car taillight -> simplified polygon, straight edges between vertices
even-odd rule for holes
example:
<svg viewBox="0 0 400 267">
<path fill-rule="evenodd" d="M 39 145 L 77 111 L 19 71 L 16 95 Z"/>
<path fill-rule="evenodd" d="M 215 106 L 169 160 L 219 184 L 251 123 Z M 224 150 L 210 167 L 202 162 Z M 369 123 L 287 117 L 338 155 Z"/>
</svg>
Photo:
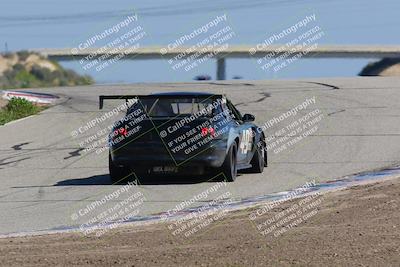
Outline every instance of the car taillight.
<svg viewBox="0 0 400 267">
<path fill-rule="evenodd" d="M 127 136 L 127 132 L 126 128 L 122 128 L 124 127 L 114 130 L 113 138 L 115 138 L 121 135 L 125 137 Z"/>
<path fill-rule="evenodd" d="M 209 134 L 210 136 L 215 137 L 215 132 L 214 128 L 210 127 L 204 127 L 201 129 L 201 133 L 203 137 L 205 137 Z"/>
</svg>

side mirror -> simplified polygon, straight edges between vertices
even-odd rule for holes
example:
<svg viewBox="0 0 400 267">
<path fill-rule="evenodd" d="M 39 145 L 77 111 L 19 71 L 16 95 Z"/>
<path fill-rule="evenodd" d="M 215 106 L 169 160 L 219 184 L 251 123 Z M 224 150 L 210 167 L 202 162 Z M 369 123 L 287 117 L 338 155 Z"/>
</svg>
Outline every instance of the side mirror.
<svg viewBox="0 0 400 267">
<path fill-rule="evenodd" d="M 250 122 L 255 120 L 255 116 L 251 114 L 244 114 L 242 118 L 243 121 L 246 122 Z"/>
</svg>

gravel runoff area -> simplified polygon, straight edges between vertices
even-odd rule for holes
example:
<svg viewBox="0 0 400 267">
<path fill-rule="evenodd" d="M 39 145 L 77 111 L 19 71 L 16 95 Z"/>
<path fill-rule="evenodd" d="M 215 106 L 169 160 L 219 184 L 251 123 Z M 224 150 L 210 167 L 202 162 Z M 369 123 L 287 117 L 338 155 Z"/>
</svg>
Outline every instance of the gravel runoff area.
<svg viewBox="0 0 400 267">
<path fill-rule="evenodd" d="M 400 266 L 400 178 L 377 183 L 357 186 L 319 196 L 321 200 L 317 208 L 317 213 L 279 235 L 270 234 L 263 236 L 249 217 L 256 209 L 230 213 L 201 234 L 192 238 L 181 238 L 171 235 L 167 224 L 158 224 L 130 227 L 123 227 L 112 230 L 99 237 L 90 236 L 74 233 L 0 239 L 0 266 L 49 266 L 53 265 L 62 266 L 80 265 L 103 266 L 117 265 L 130 266 L 302 266 Z M 306 198 L 301 198 L 283 203 L 264 214 L 265 218 L 272 218 L 283 211 L 288 211 L 296 205 L 300 205 Z"/>
</svg>

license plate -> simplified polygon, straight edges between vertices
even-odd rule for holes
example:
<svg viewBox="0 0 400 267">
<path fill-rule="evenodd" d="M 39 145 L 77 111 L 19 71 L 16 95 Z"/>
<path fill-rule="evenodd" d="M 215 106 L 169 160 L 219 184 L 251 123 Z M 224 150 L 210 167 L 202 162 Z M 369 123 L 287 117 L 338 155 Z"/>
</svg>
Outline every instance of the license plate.
<svg viewBox="0 0 400 267">
<path fill-rule="evenodd" d="M 176 173 L 178 170 L 176 166 L 156 166 L 154 167 L 153 168 L 153 172 L 158 173 Z"/>
</svg>

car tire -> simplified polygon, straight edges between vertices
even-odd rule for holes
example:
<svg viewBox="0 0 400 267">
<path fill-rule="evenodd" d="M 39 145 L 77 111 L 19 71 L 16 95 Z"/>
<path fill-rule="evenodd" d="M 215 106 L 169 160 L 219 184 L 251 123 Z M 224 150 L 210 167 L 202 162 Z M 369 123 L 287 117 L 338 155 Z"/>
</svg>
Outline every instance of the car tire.
<svg viewBox="0 0 400 267">
<path fill-rule="evenodd" d="M 236 142 L 234 142 L 229 149 L 223 164 L 222 169 L 226 181 L 231 182 L 235 181 L 237 174 L 237 147 Z"/>
<path fill-rule="evenodd" d="M 125 181 L 129 180 L 129 173 L 127 169 L 122 167 L 120 167 L 114 164 L 111 158 L 111 155 L 109 155 L 109 171 L 110 177 L 112 184 L 117 184 L 127 182 Z"/>
<path fill-rule="evenodd" d="M 264 167 L 268 167 L 268 162 L 267 149 L 268 148 L 264 147 Z"/>
<path fill-rule="evenodd" d="M 266 153 L 264 144 L 260 145 L 262 146 L 257 145 L 256 151 L 255 151 L 252 159 L 250 163 L 252 166 L 249 170 L 250 172 L 255 173 L 261 173 L 263 172 L 266 161 L 265 157 Z"/>
</svg>

